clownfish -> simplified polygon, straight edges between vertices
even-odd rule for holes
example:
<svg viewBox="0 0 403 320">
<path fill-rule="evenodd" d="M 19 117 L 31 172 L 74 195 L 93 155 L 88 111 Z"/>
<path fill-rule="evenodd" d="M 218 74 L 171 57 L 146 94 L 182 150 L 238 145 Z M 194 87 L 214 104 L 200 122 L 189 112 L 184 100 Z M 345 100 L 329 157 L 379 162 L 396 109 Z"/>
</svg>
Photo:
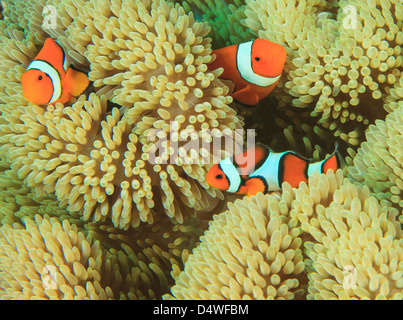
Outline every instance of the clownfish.
<svg viewBox="0 0 403 320">
<path fill-rule="evenodd" d="M 211 52 L 217 56 L 214 61 L 208 64 L 209 70 L 214 70 L 221 67 L 225 69 L 219 78 L 232 81 L 235 86 L 234 90 L 231 95 L 234 99 L 244 104 L 251 106 L 255 105 L 272 91 L 280 79 L 286 59 L 286 51 L 284 47 L 279 44 L 263 39 L 259 38 L 252 41 L 219 49 Z"/>
<path fill-rule="evenodd" d="M 334 152 L 327 158 L 321 161 L 313 162 L 291 151 L 287 151 L 279 153 L 274 152 L 266 146 L 258 144 L 244 152 L 225 159 L 213 165 L 207 173 L 206 180 L 208 184 L 218 189 L 232 193 L 251 195 L 255 195 L 259 192 L 264 193 L 281 190 L 281 186 L 284 181 L 288 182 L 293 188 L 298 186 L 302 181 L 307 183 L 310 176 L 315 172 L 324 173 L 331 168 L 334 171 L 340 167 L 340 161 L 337 155 L 337 144 Z"/>
<path fill-rule="evenodd" d="M 81 71 L 75 69 L 71 66 L 67 68 L 67 60 L 63 49 L 55 40 L 48 38 L 40 52 L 29 65 L 21 79 L 23 89 L 23 93 L 26 100 L 38 105 L 54 104 L 57 102 L 65 103 L 69 101 L 74 97 L 78 96 L 89 86 L 89 80 L 87 74 Z"/>
</svg>

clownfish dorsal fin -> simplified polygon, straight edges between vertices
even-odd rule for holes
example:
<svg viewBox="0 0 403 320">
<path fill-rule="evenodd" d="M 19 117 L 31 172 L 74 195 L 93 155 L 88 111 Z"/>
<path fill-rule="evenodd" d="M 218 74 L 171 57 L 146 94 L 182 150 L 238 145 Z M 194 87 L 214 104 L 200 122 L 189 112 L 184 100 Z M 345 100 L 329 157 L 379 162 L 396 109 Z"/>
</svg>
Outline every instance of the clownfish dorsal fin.
<svg viewBox="0 0 403 320">
<path fill-rule="evenodd" d="M 265 146 L 265 145 L 258 142 L 254 147 L 255 157 L 255 167 L 253 168 L 254 170 L 255 171 L 261 167 L 264 164 L 268 157 L 271 151 L 269 147 Z"/>
<path fill-rule="evenodd" d="M 64 81 L 70 88 L 71 92 L 73 96 L 78 96 L 84 92 L 88 86 L 89 84 L 89 80 L 87 74 L 74 68 L 73 66 L 70 66 L 68 70 L 65 78 Z"/>
<path fill-rule="evenodd" d="M 256 144 L 245 151 L 234 156 L 234 161 L 239 171 L 241 176 L 247 176 L 253 173 L 256 169 L 260 167 L 267 157 L 269 152 L 268 148 L 261 144 Z"/>
<path fill-rule="evenodd" d="M 63 49 L 56 41 L 51 38 L 47 38 L 43 47 L 39 53 L 35 58 L 35 60 L 42 60 L 47 62 L 51 65 L 62 75 L 65 71 L 64 67 L 65 59 L 65 54 Z"/>
</svg>

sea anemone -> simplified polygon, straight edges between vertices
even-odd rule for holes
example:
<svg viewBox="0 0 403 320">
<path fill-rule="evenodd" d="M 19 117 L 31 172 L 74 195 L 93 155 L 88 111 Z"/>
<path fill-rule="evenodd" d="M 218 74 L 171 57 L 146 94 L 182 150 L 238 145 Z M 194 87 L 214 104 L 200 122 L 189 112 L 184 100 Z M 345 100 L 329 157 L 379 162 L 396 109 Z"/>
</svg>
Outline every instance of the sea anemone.
<svg viewBox="0 0 403 320">
<path fill-rule="evenodd" d="M 186 12 L 192 12 L 195 14 L 196 18 L 207 22 L 211 28 L 209 35 L 213 40 L 213 47 L 217 49 L 223 47 L 248 41 L 252 39 L 252 35 L 242 23 L 242 20 L 246 18 L 245 13 L 245 0 L 227 0 L 223 1 L 203 0 L 189 0 L 187 1 L 172 1 L 175 2 L 179 2 L 185 8 Z"/>
<path fill-rule="evenodd" d="M 0 299 L 83 299 L 87 298 L 94 299 L 101 299 L 112 298 L 113 294 L 110 287 L 100 285 L 107 277 L 100 278 L 104 271 L 103 255 L 98 243 L 78 232 L 77 227 L 64 220 L 62 224 L 55 219 L 46 219 L 36 216 L 35 221 L 26 218 L 24 228 L 14 228 L 8 225 L 0 226 L 0 258 L 2 262 L 0 266 Z M 106 270 L 110 272 L 114 270 Z"/>
<path fill-rule="evenodd" d="M 200 238 L 201 242 L 196 248 L 186 262 L 184 271 L 177 276 L 175 285 L 171 289 L 172 295 L 165 295 L 163 299 L 301 299 L 304 294 L 302 287 L 306 280 L 301 244 L 300 230 L 293 221 L 285 213 L 289 206 L 289 194 L 286 190 L 281 196 L 265 195 L 261 194 L 240 200 L 228 205 L 229 210 L 214 216 L 209 225 L 208 231 Z"/>
<path fill-rule="evenodd" d="M 4 0 L 0 18 L 0 129 L 0 299 L 403 299 L 402 189 L 401 122 L 403 87 L 401 47 L 403 43 L 402 4 L 399 0 L 332 1 L 258 0 L 187 1 L 153 0 L 48 0 Z M 341 170 L 313 176 L 296 189 L 284 182 L 281 192 L 250 197 L 230 196 L 209 186 L 204 178 L 211 162 L 229 155 L 234 150 L 226 144 L 242 144 L 245 137 L 241 127 L 258 129 L 258 139 L 278 151 L 293 150 L 317 161 L 333 151 L 333 142 L 343 140 L 341 151 L 349 151 L 345 180 Z M 248 41 L 257 36 L 283 44 L 288 55 L 284 73 L 276 89 L 255 108 L 246 109 L 231 100 L 228 87 L 219 79 L 221 70 L 208 71 L 212 49 Z M 82 95 L 65 104 L 40 106 L 27 102 L 22 94 L 21 77 L 49 35 L 57 40 L 76 67 L 88 71 L 91 85 Z M 56 10 L 57 20 L 51 21 L 52 10 Z M 55 28 L 46 26 L 55 22 Z"/>
<path fill-rule="evenodd" d="M 70 223 L 73 223 L 81 227 L 83 224 L 78 213 L 74 212 L 68 212 L 65 207 L 62 207 L 54 194 L 39 195 L 32 191 L 32 189 L 25 184 L 23 180 L 19 179 L 15 170 L 8 169 L 0 173 L 0 226 L 5 224 L 12 225 L 15 223 L 22 224 L 25 218 L 33 219 L 37 215 L 43 216 L 46 215 L 53 217 L 60 221 L 68 219 Z"/>
<path fill-rule="evenodd" d="M 0 267 L 0 298 L 5 300 L 24 299 L 80 300 L 85 299 L 97 300 L 114 299 L 160 299 L 161 295 L 167 292 L 170 285 L 169 279 L 165 278 L 164 272 L 171 269 L 171 265 L 165 253 L 155 244 L 151 245 L 149 238 L 144 241 L 151 246 L 136 254 L 128 245 L 123 244 L 121 248 L 108 248 L 105 244 L 93 238 L 87 230 L 81 229 L 65 220 L 61 222 L 54 218 L 36 216 L 32 219 L 25 218 L 23 224 L 6 225 L 0 226 L 0 259 L 2 263 Z M 124 242 L 124 237 L 119 238 Z M 163 237 L 168 238 L 164 233 Z"/>
<path fill-rule="evenodd" d="M 394 299 L 401 300 L 403 296 L 403 284 L 402 280 L 403 268 L 403 243 L 401 225 L 396 219 L 398 213 L 396 209 L 385 206 L 381 206 L 377 200 L 369 194 L 369 190 L 365 187 L 361 188 L 355 186 L 346 179 L 341 187 L 334 194 L 333 200 L 327 207 L 317 206 L 315 212 L 315 217 L 310 220 L 307 231 L 315 240 L 305 242 L 306 253 L 309 258 L 306 262 L 309 267 L 308 278 L 309 276 L 308 299 L 320 300 L 337 299 Z"/>
<path fill-rule="evenodd" d="M 21 211 L 21 207 L 25 205 L 29 206 L 35 203 L 32 199 L 27 198 L 22 200 L 25 196 L 29 194 L 31 190 L 26 186 L 23 185 L 22 181 L 18 179 L 17 174 L 13 171 L 8 170 L 0 172 L 0 226 L 6 224 L 11 225 L 16 222 L 19 222 L 16 216 Z"/>
<path fill-rule="evenodd" d="M 281 1 L 273 0 L 266 1 L 260 0 L 247 0 L 245 10 L 246 18 L 243 23 L 255 37 L 261 37 L 282 44 L 285 48 L 287 52 L 287 58 L 284 70 L 287 77 L 282 77 L 277 85 L 276 91 L 279 93 L 283 92 L 285 84 L 293 74 L 288 74 L 293 70 L 292 65 L 292 60 L 297 54 L 298 50 L 302 44 L 307 39 L 309 31 L 314 32 L 321 31 L 316 26 L 316 14 L 320 11 L 324 9 L 326 1 L 320 0 L 311 0 L 298 2 L 294 0 Z M 283 99 L 291 100 L 287 95 Z"/>
<path fill-rule="evenodd" d="M 0 119 L 0 165 L 7 168 L 12 162 L 8 158 L 9 152 L 13 152 L 18 144 L 18 135 L 22 132 L 19 117 L 23 114 L 27 104 L 22 92 L 21 81 L 21 76 L 25 69 L 36 54 L 35 40 L 33 35 L 20 30 L 16 24 L 9 24 L 4 21 L 0 21 L 0 46 L 5 50 L 0 50 L 0 71 L 2 75 L 0 78 L 0 110 L 1 114 Z"/>
<path fill-rule="evenodd" d="M 343 179 L 342 171 L 338 170 L 335 175 L 330 169 L 327 174 L 315 175 L 308 180 L 308 184 L 302 182 L 298 188 L 292 188 L 286 181 L 282 186 L 282 192 L 269 195 L 258 194 L 228 204 L 228 210 L 213 217 L 208 229 L 200 239 L 200 243 L 186 262 L 183 272 L 176 276 L 176 283 L 171 289 L 171 295 L 165 295 L 163 299 L 302 299 L 306 297 L 307 278 L 303 242 L 311 238 L 306 233 L 308 229 L 305 224 L 317 207 L 327 206 L 332 200 L 333 195 L 340 186 Z"/>
<path fill-rule="evenodd" d="M 31 40 L 32 36 L 29 32 L 26 40 L 23 32 L 8 32 L 8 37 L 2 38 L 11 55 L 4 53 L 4 66 L 16 65 L 8 71 L 8 78 L 15 82 L 13 96 L 8 92 L 1 97 L 5 103 L 0 106 L 2 113 L 0 121 L 1 139 L 4 161 L 18 171 L 19 176 L 40 195 L 54 192 L 62 205 L 72 212 L 81 212 L 85 220 L 105 221 L 108 215 L 115 225 L 123 229 L 136 226 L 142 221 L 153 222 L 152 212 L 164 210 L 169 217 L 181 223 L 184 215 L 198 211 L 207 211 L 217 205 L 217 201 L 224 198 L 222 193 L 211 188 L 204 179 L 208 163 L 198 160 L 199 154 L 190 154 L 194 162 L 188 162 L 187 146 L 192 143 L 209 145 L 215 139 L 222 140 L 225 130 L 232 133 L 234 129 L 241 129 L 242 121 L 228 105 L 232 99 L 226 95 L 228 89 L 217 78 L 219 72 L 208 72 L 206 64 L 211 58 L 208 40 L 203 39 L 207 26 L 201 23 L 196 23 L 184 29 L 183 23 L 188 24 L 192 17 L 185 14 L 180 6 L 157 1 L 152 3 L 136 3 L 141 12 L 149 11 L 148 17 L 161 17 L 150 21 L 145 13 L 140 15 L 155 29 L 139 36 L 161 41 L 161 47 L 153 43 L 156 62 L 137 61 L 137 77 L 141 77 L 144 83 L 120 96 L 130 100 L 127 108 L 109 103 L 105 95 L 82 96 L 70 106 L 58 104 L 44 108 L 23 102 L 19 80 L 29 60 L 28 54 L 34 56 L 37 50 Z M 166 41 L 162 41 L 165 28 L 174 28 Z M 137 38 L 131 44 L 144 45 L 148 40 Z M 149 28 L 139 20 L 136 28 Z M 93 60 L 91 67 L 104 65 Z M 150 161 L 150 156 L 155 156 L 155 162 Z M 149 69 L 150 62 L 155 67 Z"/>
<path fill-rule="evenodd" d="M 20 30 L 25 31 L 29 30 L 33 33 L 35 38 L 35 42 L 45 41 L 44 31 L 41 28 L 43 18 L 38 18 L 41 14 L 44 7 L 46 1 L 42 0 L 37 1 L 33 0 L 23 1 L 25 0 L 17 0 L 13 1 L 5 0 L 1 2 L 4 6 L 3 14 L 9 24 L 15 24 Z M 41 4 L 36 2 L 42 2 Z"/>
<path fill-rule="evenodd" d="M 3 1 L 5 8 L 4 15 L 9 23 L 15 23 L 22 30 L 32 33 L 35 39 L 35 44 L 40 44 L 44 42 L 47 37 L 51 36 L 60 41 L 64 36 L 65 31 L 77 16 L 79 8 L 83 6 L 86 1 L 84 0 L 12 0 L 14 1 L 5 0 Z"/>
<path fill-rule="evenodd" d="M 275 151 L 280 152 L 291 150 L 301 155 L 314 161 L 320 161 L 333 152 L 336 144 L 340 139 L 336 138 L 331 130 L 325 128 L 318 123 L 318 117 L 310 117 L 309 113 L 301 113 L 291 107 L 287 109 L 280 109 L 278 102 L 273 98 L 266 98 L 259 103 L 255 108 L 250 108 L 246 109 L 235 102 L 231 104 L 244 119 L 245 124 L 244 128 L 253 129 L 256 133 L 256 141 L 265 144 Z M 344 144 L 339 144 L 339 155 L 343 158 L 347 148 Z"/>
<path fill-rule="evenodd" d="M 294 299 L 304 297 L 308 293 L 307 299 L 352 299 L 357 298 L 402 299 L 402 277 L 403 241 L 401 237 L 401 225 L 397 220 L 398 210 L 382 205 L 370 195 L 368 187 L 356 187 L 347 179 L 343 179 L 342 169 L 335 173 L 329 171 L 325 174 L 317 174 L 309 178 L 308 184 L 302 182 L 299 187 L 292 189 L 288 183 L 283 183 L 281 195 L 258 195 L 228 204 L 229 210 L 215 216 L 208 229 L 202 237 L 201 241 L 187 261 L 183 272 L 176 277 L 176 283 L 171 289 L 171 295 L 165 295 L 164 299 Z M 353 282 L 345 275 L 348 270 L 353 270 Z"/>
<path fill-rule="evenodd" d="M 398 1 L 340 1 L 337 20 L 331 19 L 331 14 L 324 18 L 318 20 L 318 12 L 324 10 L 325 1 L 305 1 L 298 3 L 292 0 L 284 2 L 251 0 L 247 2 L 245 23 L 255 35 L 281 43 L 286 47 L 288 54 L 285 70 L 286 76 L 278 83 L 278 90 L 273 92 L 284 108 L 288 108 L 290 103 L 302 111 L 307 110 L 312 117 L 319 117 L 318 123 L 332 131 L 334 135 L 347 142 L 349 146 L 357 147 L 362 140 L 365 128 L 377 118 L 383 118 L 393 106 L 389 100 L 395 101 L 402 93 L 399 84 L 402 68 L 401 46 L 403 42 L 402 23 L 402 4 Z M 353 27 L 351 23 L 351 13 L 355 14 Z"/>
<path fill-rule="evenodd" d="M 143 223 L 135 229 L 124 231 L 114 227 L 111 222 L 93 222 L 83 223 L 77 213 L 68 211 L 60 205 L 53 193 L 39 196 L 35 193 L 20 180 L 12 170 L 0 173 L 0 225 L 7 225 L 6 230 L 23 229 L 25 224 L 45 220 L 55 224 L 64 225 L 68 220 L 70 225 L 81 233 L 88 239 L 98 240 L 97 250 L 106 258 L 105 263 L 112 264 L 112 270 L 118 270 L 113 276 L 105 272 L 101 274 L 102 284 L 109 280 L 114 299 L 160 299 L 163 294 L 167 293 L 174 282 L 171 270 L 176 270 L 173 274 L 180 272 L 190 252 L 195 246 L 198 241 L 199 237 L 206 228 L 210 215 L 202 214 L 180 224 L 174 224 L 163 212 L 156 216 L 153 225 Z M 19 289 L 11 295 L 9 285 L 3 284 L 4 288 L 8 288 L 8 295 L 1 298 L 9 299 L 13 295 L 20 294 Z M 38 270 L 43 270 L 43 263 L 35 260 L 32 265 Z M 63 295 L 57 295 L 62 299 L 79 298 L 74 293 L 73 296 Z M 20 252 L 20 247 L 14 248 Z M 42 296 L 33 296 L 37 299 Z M 105 299 L 105 295 L 99 298 Z M 45 273 L 49 272 L 46 268 Z M 51 267 L 47 269 L 55 269 Z"/>
<path fill-rule="evenodd" d="M 100 241 L 102 247 L 107 249 L 113 253 L 121 251 L 117 256 L 122 255 L 128 262 L 139 274 L 138 281 L 131 284 L 136 290 L 138 298 L 157 299 L 161 299 L 162 295 L 167 293 L 174 282 L 174 276 L 181 271 L 191 252 L 198 242 L 200 236 L 206 228 L 209 216 L 208 214 L 203 220 L 201 217 L 195 217 L 180 224 L 173 223 L 165 214 L 161 213 L 155 216 L 155 220 L 152 225 L 145 223 L 140 224 L 136 229 L 130 229 L 126 231 L 116 228 L 110 223 L 98 223 L 90 222 L 85 225 L 85 232 L 95 239 Z"/>
<path fill-rule="evenodd" d="M 295 190 L 294 200 L 291 205 L 290 217 L 298 221 L 303 232 L 301 236 L 305 248 L 304 253 L 310 258 L 305 260 L 306 270 L 309 279 L 307 299 L 354 299 L 358 298 L 385 299 L 402 299 L 402 286 L 401 279 L 403 262 L 403 245 L 401 229 L 401 224 L 398 220 L 399 213 L 396 209 L 380 204 L 376 198 L 372 197 L 367 187 L 353 185 L 347 178 L 343 178 L 342 170 L 338 170 L 335 175 L 331 172 L 326 174 L 316 175 L 309 179 L 308 186 L 301 184 L 299 188 Z"/>
<path fill-rule="evenodd" d="M 202 211 L 215 206 L 218 201 L 211 201 L 208 197 L 217 195 L 204 181 L 202 167 L 192 172 L 194 165 L 189 164 L 178 167 L 172 164 L 149 164 L 144 157 L 148 155 L 147 150 L 141 149 L 141 142 L 128 124 L 127 118 L 121 116 L 117 108 L 112 109 L 112 115 L 106 115 L 107 103 L 105 97 L 98 98 L 95 94 L 91 94 L 88 101 L 83 96 L 69 108 L 59 104 L 44 109 L 32 104 L 19 119 L 20 125 L 26 132 L 19 136 L 19 148 L 10 154 L 9 158 L 13 161 L 12 168 L 18 170 L 19 177 L 26 180 L 28 186 L 34 188 L 36 194 L 55 193 L 62 205 L 67 205 L 70 212 L 82 212 L 85 221 L 92 216 L 95 221 L 105 220 L 108 215 L 115 225 L 126 230 L 131 224 L 134 228 L 142 221 L 152 222 L 154 207 L 156 211 L 165 210 L 170 217 L 182 223 L 182 205 Z"/>
<path fill-rule="evenodd" d="M 359 184 L 368 186 L 372 194 L 382 202 L 386 201 L 394 205 L 400 210 L 403 208 L 403 169 L 402 165 L 403 161 L 402 139 L 403 135 L 403 120 L 402 116 L 403 110 L 403 102 L 400 101 L 397 108 L 387 116 L 385 120 L 376 120 L 375 125 L 371 125 L 366 133 L 366 141 L 362 143 L 356 155 L 350 161 L 350 165 L 347 169 L 349 179 Z"/>
<path fill-rule="evenodd" d="M 87 1 L 81 9 L 77 18 L 74 22 L 66 31 L 67 40 L 73 48 L 90 63 L 90 80 L 94 82 L 95 88 L 121 106 L 132 107 L 134 103 L 145 101 L 155 104 L 161 99 L 172 100 L 166 91 L 175 91 L 170 84 L 188 87 L 191 93 L 198 87 L 197 82 L 203 80 L 203 88 L 208 87 L 213 78 L 206 73 L 206 65 L 211 59 L 210 38 L 205 37 L 210 30 L 207 24 L 195 21 L 192 13 L 186 14 L 183 8 L 179 4 L 167 3 L 163 1 L 124 1 Z M 180 94 L 186 96 L 188 92 L 183 89 Z M 162 92 L 151 96 L 155 90 Z"/>
</svg>

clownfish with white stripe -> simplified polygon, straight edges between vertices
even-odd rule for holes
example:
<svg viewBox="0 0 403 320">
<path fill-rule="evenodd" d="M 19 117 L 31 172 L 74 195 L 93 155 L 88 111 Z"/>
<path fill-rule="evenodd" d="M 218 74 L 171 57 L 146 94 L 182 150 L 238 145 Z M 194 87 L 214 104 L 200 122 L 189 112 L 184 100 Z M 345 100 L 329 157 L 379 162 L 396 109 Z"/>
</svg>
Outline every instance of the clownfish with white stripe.
<svg viewBox="0 0 403 320">
<path fill-rule="evenodd" d="M 55 40 L 48 38 L 40 52 L 29 65 L 21 80 L 25 99 L 35 104 L 40 105 L 54 104 L 58 102 L 65 103 L 78 96 L 89 86 L 89 80 L 87 74 L 72 67 L 67 67 L 67 60 L 63 49 Z"/>
<path fill-rule="evenodd" d="M 281 190 L 281 186 L 283 182 L 288 182 L 293 188 L 298 187 L 301 182 L 307 182 L 309 177 L 316 172 L 324 173 L 331 168 L 334 172 L 340 167 L 340 161 L 337 155 L 337 144 L 334 152 L 328 157 L 321 161 L 313 162 L 291 151 L 287 151 L 279 153 L 274 152 L 264 145 L 258 144 L 244 152 L 225 159 L 213 165 L 208 172 L 206 178 L 207 183 L 213 187 L 232 193 L 251 195 L 255 195 L 259 192 L 264 193 Z"/>
<path fill-rule="evenodd" d="M 214 70 L 222 67 L 224 70 L 219 79 L 230 80 L 236 85 L 231 95 L 237 101 L 250 106 L 255 105 L 264 98 L 274 89 L 280 78 L 283 70 L 286 59 L 286 51 L 284 47 L 279 44 L 260 38 L 258 38 L 253 41 L 221 48 L 212 52 L 216 57 L 214 61 L 208 64 L 209 70 Z"/>
</svg>

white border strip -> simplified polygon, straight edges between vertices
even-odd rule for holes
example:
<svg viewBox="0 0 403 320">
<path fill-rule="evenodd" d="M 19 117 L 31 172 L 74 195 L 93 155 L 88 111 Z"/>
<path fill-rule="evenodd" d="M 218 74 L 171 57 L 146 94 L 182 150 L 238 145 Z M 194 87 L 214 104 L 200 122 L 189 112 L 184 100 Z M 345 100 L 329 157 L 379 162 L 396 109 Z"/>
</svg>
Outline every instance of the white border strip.
<svg viewBox="0 0 403 320">
<path fill-rule="evenodd" d="M 237 67 L 243 79 L 251 83 L 259 86 L 266 87 L 271 85 L 275 83 L 280 78 L 281 74 L 278 76 L 272 78 L 260 76 L 253 71 L 252 64 L 252 49 L 253 41 L 240 44 L 237 51 Z"/>
<path fill-rule="evenodd" d="M 309 162 L 308 169 L 307 173 L 308 177 L 311 177 L 314 172 L 316 172 L 321 173 L 322 165 L 324 161 L 318 161 L 320 162 L 310 163 Z"/>
<path fill-rule="evenodd" d="M 59 99 L 61 95 L 61 81 L 58 72 L 49 63 L 39 60 L 35 60 L 31 62 L 32 63 L 28 66 L 27 70 L 36 69 L 41 71 L 45 73 L 51 78 L 53 85 L 53 93 L 52 97 L 48 103 L 49 104 L 53 103 Z"/>
<path fill-rule="evenodd" d="M 260 176 L 265 178 L 268 185 L 268 191 L 275 191 L 281 189 L 278 183 L 279 165 L 281 159 L 287 152 L 278 153 L 270 152 L 268 157 L 261 167 L 254 172 L 250 177 L 256 176 Z"/>
<path fill-rule="evenodd" d="M 241 179 L 237 169 L 236 168 L 231 160 L 231 158 L 227 158 L 219 162 L 222 170 L 227 177 L 230 183 L 230 185 L 227 191 L 233 193 L 237 192 L 239 189 L 241 183 Z"/>
</svg>

